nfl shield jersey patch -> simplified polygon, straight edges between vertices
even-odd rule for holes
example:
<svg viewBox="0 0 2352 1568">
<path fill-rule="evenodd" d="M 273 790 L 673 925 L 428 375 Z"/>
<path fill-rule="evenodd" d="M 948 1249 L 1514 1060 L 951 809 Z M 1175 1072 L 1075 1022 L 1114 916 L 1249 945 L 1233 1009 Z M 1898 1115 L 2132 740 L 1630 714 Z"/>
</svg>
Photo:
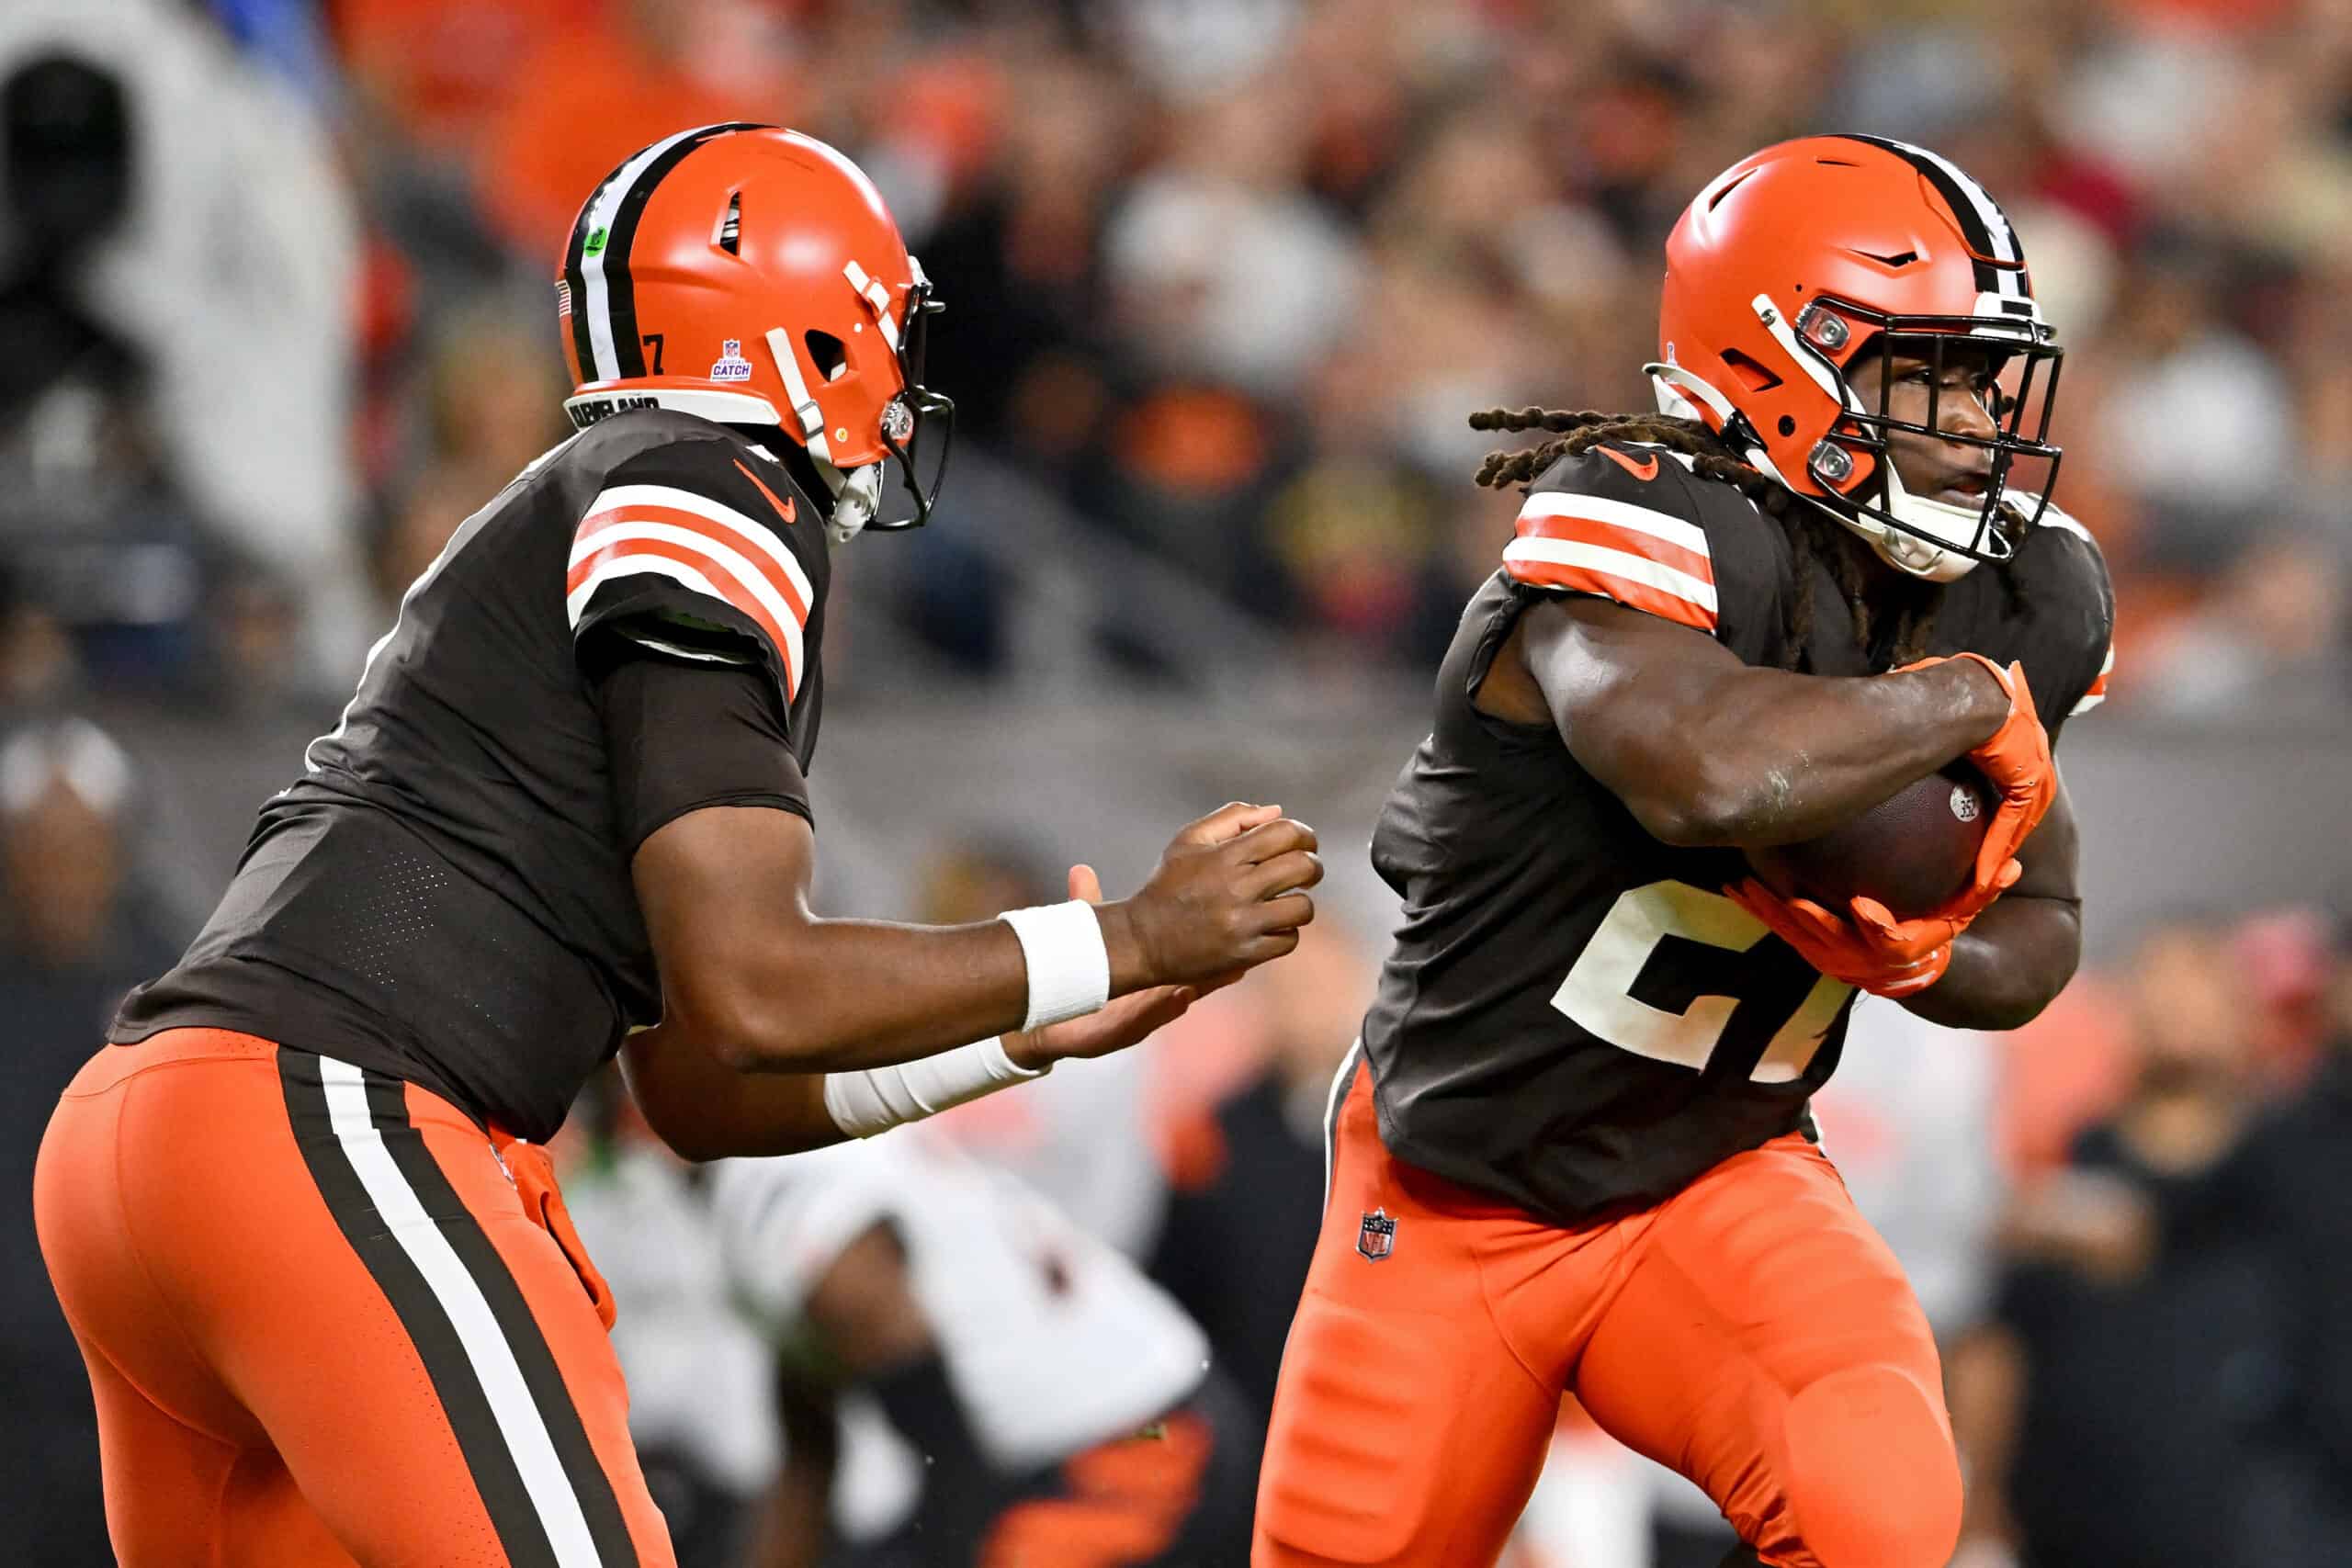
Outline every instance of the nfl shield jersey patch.
<svg viewBox="0 0 2352 1568">
<path fill-rule="evenodd" d="M 1384 1206 L 1363 1215 L 1356 1246 L 1359 1252 L 1366 1259 L 1376 1262 L 1386 1258 L 1393 1249 L 1397 1229 L 1396 1220 L 1385 1214 Z"/>
</svg>

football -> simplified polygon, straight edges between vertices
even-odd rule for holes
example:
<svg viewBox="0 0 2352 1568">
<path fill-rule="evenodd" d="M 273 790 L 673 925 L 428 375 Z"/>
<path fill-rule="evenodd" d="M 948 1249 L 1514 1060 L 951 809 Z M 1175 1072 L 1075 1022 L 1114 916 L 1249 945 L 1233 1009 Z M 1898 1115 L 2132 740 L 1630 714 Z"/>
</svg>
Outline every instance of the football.
<svg viewBox="0 0 2352 1568">
<path fill-rule="evenodd" d="M 1815 840 L 1748 851 L 1747 860 L 1761 882 L 1784 897 L 1803 895 L 1842 913 L 1858 894 L 1878 899 L 1899 919 L 1924 916 L 1954 897 L 1967 885 L 1996 798 L 1988 782 L 1971 765 L 1962 761 L 1916 782 L 1876 807 Z"/>
</svg>

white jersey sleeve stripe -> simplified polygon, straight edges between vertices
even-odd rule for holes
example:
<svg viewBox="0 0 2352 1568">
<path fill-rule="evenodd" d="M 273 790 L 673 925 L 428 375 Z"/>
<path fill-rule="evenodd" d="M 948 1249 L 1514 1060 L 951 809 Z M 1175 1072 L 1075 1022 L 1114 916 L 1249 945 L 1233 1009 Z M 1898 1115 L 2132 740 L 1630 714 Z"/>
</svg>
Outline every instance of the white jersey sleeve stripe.
<svg viewBox="0 0 2352 1568">
<path fill-rule="evenodd" d="M 2069 712 L 2069 717 L 2089 711 L 2102 704 L 2107 698 L 2108 680 L 2113 670 L 2115 661 L 2114 649 L 2111 639 L 2098 672 L 2086 694 Z"/>
<path fill-rule="evenodd" d="M 571 567 L 615 546 L 632 541 L 653 541 L 678 547 L 710 559 L 759 602 L 779 625 L 797 631 L 805 625 L 805 612 L 784 597 L 752 560 L 705 533 L 668 524 L 623 516 L 580 531 L 568 563 Z"/>
<path fill-rule="evenodd" d="M 587 508 L 587 516 L 638 504 L 665 507 L 691 513 L 730 532 L 774 564 L 793 586 L 804 605 L 814 606 L 816 597 L 805 570 L 773 529 L 716 500 L 676 487 L 645 484 L 614 486 L 599 493 Z"/>
<path fill-rule="evenodd" d="M 702 570 L 664 557 L 648 554 L 623 554 L 597 564 L 567 597 L 567 613 L 571 625 L 576 628 L 587 604 L 600 586 L 606 581 L 633 575 L 651 574 L 665 577 L 724 604 L 733 603 Z M 787 703 L 797 695 L 797 673 L 801 667 L 802 645 L 797 624 L 788 618 L 776 626 L 783 638 L 778 649 L 785 657 Z"/>
<path fill-rule="evenodd" d="M 612 379 L 619 374 L 605 265 L 605 250 L 601 245 L 594 254 L 583 254 L 582 263 L 594 364 L 594 379 Z M 594 197 L 594 209 L 586 220 L 589 234 L 609 228 L 624 201 L 647 169 L 677 143 L 702 133 L 707 127 L 696 127 L 674 134 L 643 150 L 616 174 Z"/>
<path fill-rule="evenodd" d="M 1717 593 L 1713 584 L 1676 570 L 1623 551 L 1578 542 L 1524 536 L 1511 542 L 1504 551 L 1505 563 L 1540 562 L 1619 577 L 1696 605 L 1712 616 L 1718 613 Z"/>
<path fill-rule="evenodd" d="M 1521 525 L 1551 517 L 1590 520 L 1645 534 L 1690 551 L 1703 558 L 1710 556 L 1705 532 L 1699 525 L 1654 509 L 1609 498 L 1562 491 L 1539 491 L 1529 495 L 1519 514 Z"/>
</svg>

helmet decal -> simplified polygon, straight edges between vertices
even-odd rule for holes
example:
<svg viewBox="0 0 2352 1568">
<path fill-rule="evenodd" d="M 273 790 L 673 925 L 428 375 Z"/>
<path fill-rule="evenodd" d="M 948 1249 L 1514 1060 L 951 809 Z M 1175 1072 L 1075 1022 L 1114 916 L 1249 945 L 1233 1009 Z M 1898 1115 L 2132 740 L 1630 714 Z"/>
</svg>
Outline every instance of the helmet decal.
<svg viewBox="0 0 2352 1568">
<path fill-rule="evenodd" d="M 651 145 L 627 161 L 597 187 L 576 221 L 564 271 L 573 304 L 572 334 L 583 379 L 603 380 L 647 375 L 643 344 L 638 336 L 629 254 L 645 205 L 664 176 L 704 142 L 732 130 L 758 129 L 752 122 L 729 122 L 684 130 Z"/>
</svg>

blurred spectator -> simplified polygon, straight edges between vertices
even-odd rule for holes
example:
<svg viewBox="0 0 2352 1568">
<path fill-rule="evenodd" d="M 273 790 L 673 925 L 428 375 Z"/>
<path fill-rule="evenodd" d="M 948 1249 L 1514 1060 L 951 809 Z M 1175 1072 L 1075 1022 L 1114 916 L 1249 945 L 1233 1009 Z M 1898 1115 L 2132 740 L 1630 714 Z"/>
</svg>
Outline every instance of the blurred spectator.
<svg viewBox="0 0 2352 1568">
<path fill-rule="evenodd" d="M 485 85 L 493 89 L 481 142 L 462 150 L 473 162 L 477 200 L 505 243 L 551 274 L 564 236 L 585 195 L 633 152 L 690 126 L 729 120 L 809 123 L 807 96 L 800 93 L 793 28 L 785 10 L 743 0 L 716 0 L 688 8 L 654 0 L 612 0 L 609 5 L 426 7 L 424 14 L 470 29 L 487 21 L 518 23 L 527 42 L 514 52 L 508 72 Z M 445 71 L 447 56 L 427 36 L 407 58 L 412 68 Z"/>
<path fill-rule="evenodd" d="M 2278 1257 L 2267 1238 L 2245 1157 L 2256 1109 L 2246 994 L 2220 926 L 2186 919 L 2150 931 L 2132 955 L 2131 1014 L 2137 1075 L 2127 1102 L 2077 1139 L 2069 1168 L 2023 1190 L 2005 1230 L 2007 1272 L 1998 1292 L 1994 1326 L 1962 1349 L 1951 1371 L 1956 1427 L 1982 1477 L 1972 1490 L 1967 1537 L 2012 1547 L 2028 1568 L 2075 1563 L 2272 1563 L 2271 1538 L 2259 1528 L 2270 1480 L 2258 1444 L 2289 1396 Z"/>
<path fill-rule="evenodd" d="M 551 1148 L 560 1162 L 566 1206 L 618 1308 L 610 1336 L 630 1391 L 629 1428 L 649 1488 L 665 1517 L 680 1568 L 742 1568 L 752 1507 L 781 1463 L 770 1344 L 739 1312 L 730 1295 L 721 1237 L 709 1203 L 711 1168 L 686 1165 L 664 1147 L 638 1117 L 616 1070 L 594 1080 Z"/>
<path fill-rule="evenodd" d="M 2352 1533 L 2352 920 L 2338 920 L 2321 990 L 2327 1036 L 2313 1078 L 2263 1124 L 2252 1141 L 2248 1161 L 2264 1233 L 2282 1265 L 2286 1412 L 2271 1441 L 2268 1489 L 2257 1524 L 2275 1553 L 2265 1561 L 2280 1568 L 2312 1568 L 2340 1560 Z"/>
<path fill-rule="evenodd" d="M 1143 1051 L 1125 1051 L 1098 1060 L 1066 1063 L 1020 1093 L 988 1096 L 948 1111 L 930 1123 L 938 1134 L 1021 1179 L 1086 1233 L 1135 1258 L 1148 1250 L 1165 1197 L 1161 1177 L 1147 1152 L 1145 1089 L 1149 1067 Z M 1065 883 L 1036 846 L 1002 833 L 944 845 L 929 857 L 911 918 L 928 924 L 989 920 L 1004 910 L 1066 899 Z"/>
<path fill-rule="evenodd" d="M 2253 705 L 2271 713 L 2322 720 L 2343 712 L 2352 691 L 2352 643 L 2346 643 L 2346 579 L 2340 557 L 2314 539 L 2276 536 L 2255 543 L 2223 572 L 2201 605 L 2175 623 L 2146 649 L 2143 673 L 2150 708 L 2188 716 L 2208 716 Z"/>
<path fill-rule="evenodd" d="M 193 8 L 161 0 L 17 0 L 0 10 L 0 76 L 32 59 L 65 54 L 119 82 L 129 159 L 122 220 L 76 269 L 72 292 L 88 316 L 135 346 L 153 368 L 151 418 L 162 467 L 207 526 L 282 573 L 298 589 L 311 677 L 333 686 L 353 679 L 372 632 L 357 570 L 348 421 L 354 392 L 349 346 L 355 260 L 351 213 L 322 130 L 288 86 L 243 57 Z M 193 594 L 185 581 L 141 565 L 141 595 Z"/>
<path fill-rule="evenodd" d="M 50 1290 L 28 1203 L 36 1151 L 57 1096 L 98 1044 L 121 994 L 170 964 L 177 948 L 149 923 L 147 903 L 131 896 L 121 818 L 134 788 L 130 761 L 110 738 L 86 720 L 68 718 L 21 730 L 0 747 L 0 867 L 6 887 L 5 929 L 0 929 L 0 1011 L 9 1019 L 9 1047 L 0 1055 L 0 1187 L 19 1198 L 0 1207 L 0 1382 L 8 1391 L 11 1416 L 0 1442 L 0 1517 L 8 1519 L 12 1556 L 50 1568 L 111 1563 L 101 1506 L 95 1414 L 80 1356 Z"/>
<path fill-rule="evenodd" d="M 504 298 L 503 310 L 479 306 L 452 313 L 438 323 L 420 378 L 424 400 L 417 422 L 416 459 L 393 482 L 375 544 L 373 565 L 380 630 L 407 590 L 434 560 L 464 519 L 498 494 L 524 468 L 570 434 L 560 405 L 567 390 L 547 341 L 553 312 L 536 320 L 537 292 L 526 301 Z"/>
<path fill-rule="evenodd" d="M 1023 1564 L 1239 1564 L 1255 1494 L 1258 1420 L 1210 1362 L 1200 1329 L 1125 1261 L 1012 1179 L 946 1147 L 924 1126 L 783 1159 L 728 1161 L 715 1171 L 714 1206 L 735 1296 L 782 1349 L 780 1396 L 800 1414 L 784 1477 L 766 1516 L 756 1568 L 802 1568 L 820 1559 L 842 1568 L 1012 1568 Z M 840 1545 L 830 1552 L 805 1529 L 787 1530 L 786 1495 L 831 1515 Z"/>
<path fill-rule="evenodd" d="M 2142 245 L 2101 346 L 2111 362 L 2101 369 L 2111 389 L 2094 426 L 2076 422 L 2075 429 L 2094 429 L 2109 477 L 2134 496 L 2147 517 L 2142 547 L 2152 564 L 2207 571 L 2229 564 L 2248 536 L 2270 523 L 2296 472 L 2296 433 L 2290 390 L 2273 360 L 2222 314 L 2239 291 L 2226 255 L 2207 237 L 2168 233 Z"/>
<path fill-rule="evenodd" d="M 1304 934 L 1296 953 L 1248 982 L 1246 998 L 1263 1033 L 1263 1062 L 1254 1076 L 1207 1111 L 1170 1129 L 1171 1195 L 1149 1270 L 1205 1328 L 1216 1362 L 1233 1378 L 1262 1422 L 1271 1408 L 1284 1343 L 1321 1224 L 1326 1127 L 1333 1080 L 1376 979 L 1376 967 L 1360 938 L 1326 910 Z"/>
<path fill-rule="evenodd" d="M 0 525 L 21 604 L 78 643 L 77 665 L 109 684 L 175 684 L 193 649 L 202 540 L 188 502 L 168 473 L 153 419 L 153 380 L 147 354 L 108 326 L 85 298 L 92 259 L 122 228 L 131 190 L 132 125 L 120 80 L 70 51 L 22 58 L 0 83 Z"/>
</svg>

